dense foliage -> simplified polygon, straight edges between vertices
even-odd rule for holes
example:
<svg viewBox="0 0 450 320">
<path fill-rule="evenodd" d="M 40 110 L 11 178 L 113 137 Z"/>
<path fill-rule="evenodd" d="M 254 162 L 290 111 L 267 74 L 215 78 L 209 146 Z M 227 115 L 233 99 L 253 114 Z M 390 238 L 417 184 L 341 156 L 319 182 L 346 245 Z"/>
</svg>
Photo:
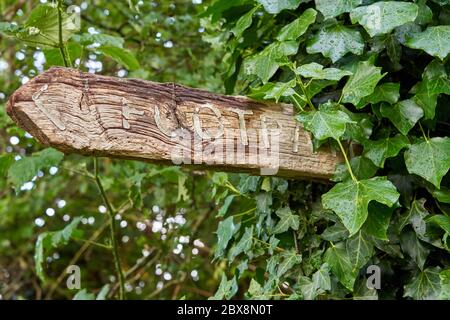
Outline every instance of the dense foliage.
<svg viewBox="0 0 450 320">
<path fill-rule="evenodd" d="M 15 127 L 1 109 L 0 182 L 0 294 L 7 298 L 102 298 L 109 297 L 146 298 L 366 299 L 450 299 L 450 137 L 449 104 L 450 0 L 383 1 L 361 0 L 217 0 L 207 4 L 199 0 L 162 2 L 140 1 L 89 1 L 78 3 L 81 14 L 81 29 L 65 8 L 71 1 L 48 4 L 2 0 L 0 87 L 2 103 L 20 84 L 53 65 L 71 66 L 92 72 L 160 81 L 172 81 L 227 94 L 243 94 L 259 99 L 293 103 L 297 119 L 312 135 L 315 149 L 327 144 L 343 154 L 345 162 L 337 167 L 332 183 L 324 184 L 268 177 L 206 172 L 127 161 L 66 156 L 53 149 L 43 149 L 27 134 Z M 75 264 L 81 266 L 83 290 L 77 293 L 65 287 L 65 267 Z M 369 270 L 381 271 L 381 289 L 368 286 Z"/>
</svg>

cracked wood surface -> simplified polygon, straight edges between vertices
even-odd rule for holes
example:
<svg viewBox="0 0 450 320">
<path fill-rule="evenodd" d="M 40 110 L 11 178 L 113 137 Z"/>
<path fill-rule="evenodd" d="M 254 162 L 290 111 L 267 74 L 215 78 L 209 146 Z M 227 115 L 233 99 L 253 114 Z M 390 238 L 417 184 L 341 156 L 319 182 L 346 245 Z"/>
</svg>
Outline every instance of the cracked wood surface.
<svg viewBox="0 0 450 320">
<path fill-rule="evenodd" d="M 51 68 L 17 90 L 8 101 L 7 112 L 16 123 L 43 144 L 67 153 L 73 153 L 131 159 L 157 163 L 172 164 L 174 150 L 179 148 L 185 163 L 201 168 L 260 174 L 263 167 L 276 165 L 278 169 L 274 171 L 277 176 L 321 180 L 330 178 L 341 157 L 325 147 L 314 153 L 310 136 L 293 118 L 292 105 L 261 102 L 242 97 L 221 95 L 202 90 L 189 88 L 173 83 L 161 83 L 132 79 L 125 79 L 95 75 L 65 68 Z M 233 150 L 231 155 L 221 156 L 217 145 L 223 145 L 222 152 Z"/>
</svg>

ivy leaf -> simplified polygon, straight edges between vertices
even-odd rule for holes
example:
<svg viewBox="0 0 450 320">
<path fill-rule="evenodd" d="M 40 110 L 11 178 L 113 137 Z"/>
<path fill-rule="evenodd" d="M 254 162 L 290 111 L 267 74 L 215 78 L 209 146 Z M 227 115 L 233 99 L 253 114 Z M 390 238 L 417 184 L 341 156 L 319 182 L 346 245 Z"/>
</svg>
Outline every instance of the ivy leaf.
<svg viewBox="0 0 450 320">
<path fill-rule="evenodd" d="M 75 295 L 72 300 L 79 300 L 84 301 L 95 300 L 95 296 L 93 293 L 89 293 L 86 289 L 81 289 L 83 290 L 78 291 Z"/>
<path fill-rule="evenodd" d="M 300 17 L 283 27 L 278 34 L 276 38 L 277 40 L 282 41 L 296 40 L 306 32 L 309 26 L 315 22 L 317 11 L 311 8 L 306 9 Z"/>
<path fill-rule="evenodd" d="M 231 299 L 236 293 L 238 289 L 237 280 L 236 282 L 236 277 L 234 277 L 230 280 L 228 280 L 225 274 L 225 272 L 222 273 L 221 281 L 217 290 L 217 291 L 213 297 L 209 298 L 209 300 L 214 300 Z"/>
<path fill-rule="evenodd" d="M 411 145 L 405 153 L 405 163 L 409 173 L 418 175 L 434 185 L 439 189 L 442 178 L 446 174 L 450 167 L 450 138 L 435 137 L 422 142 Z"/>
<path fill-rule="evenodd" d="M 324 262 L 328 263 L 331 268 L 332 272 L 338 279 L 348 290 L 353 291 L 353 288 L 357 273 L 353 269 L 350 258 L 344 245 L 342 242 L 333 245 L 326 250 L 324 257 Z"/>
<path fill-rule="evenodd" d="M 346 239 L 349 236 L 348 231 L 340 222 L 336 222 L 335 224 L 325 229 L 323 233 L 319 236 L 323 239 L 327 241 L 336 242 Z"/>
<path fill-rule="evenodd" d="M 225 215 L 228 211 L 229 207 L 233 201 L 236 195 L 234 194 L 230 195 L 228 195 L 225 199 L 223 204 L 218 211 L 217 216 L 221 217 Z"/>
<path fill-rule="evenodd" d="M 349 140 L 353 140 L 362 144 L 369 139 L 372 134 L 373 130 L 373 123 L 372 118 L 373 118 L 370 114 L 364 113 L 354 113 L 348 110 L 348 109 L 341 105 L 340 109 L 348 115 L 353 122 L 348 124 L 347 125 L 346 131 L 342 139 Z"/>
<path fill-rule="evenodd" d="M 257 2 L 263 5 L 265 10 L 269 13 L 272 14 L 277 14 L 283 10 L 287 9 L 292 10 L 296 9 L 303 0 L 257 0 Z"/>
<path fill-rule="evenodd" d="M 239 18 L 235 25 L 231 30 L 231 31 L 234 35 L 236 38 L 240 38 L 245 30 L 251 26 L 253 19 L 253 15 L 258 8 L 259 7 L 254 7 L 254 8 Z"/>
<path fill-rule="evenodd" d="M 308 42 L 306 50 L 308 54 L 320 53 L 324 56 L 331 59 L 333 63 L 340 59 L 349 52 L 350 52 L 356 55 L 361 55 L 364 50 L 364 41 L 359 31 L 340 25 L 336 25 L 323 28 Z"/>
<path fill-rule="evenodd" d="M 330 266 L 326 263 L 323 263 L 317 271 L 313 274 L 312 279 L 314 286 L 318 289 L 320 289 L 321 293 L 326 291 L 331 290 L 331 280 L 329 274 L 330 270 Z"/>
<path fill-rule="evenodd" d="M 324 208 L 333 210 L 339 217 L 350 233 L 350 236 L 355 234 L 361 227 L 367 218 L 368 212 L 368 205 L 370 201 L 376 201 L 391 207 L 399 198 L 399 194 L 393 184 L 384 177 L 375 177 L 367 180 L 342 182 L 337 184 L 328 192 L 322 196 L 322 200 Z"/>
<path fill-rule="evenodd" d="M 350 164 L 353 172 L 356 177 L 361 180 L 368 179 L 372 177 L 376 174 L 378 168 L 372 163 L 372 161 L 365 157 L 359 156 L 350 159 Z M 345 164 L 340 164 L 336 167 L 332 181 L 338 182 L 341 181 L 349 180 L 351 177 Z"/>
<path fill-rule="evenodd" d="M 380 102 L 387 102 L 391 104 L 395 103 L 399 100 L 400 96 L 400 83 L 384 83 L 380 85 L 375 87 L 373 93 L 363 98 L 356 107 L 359 109 L 363 108 L 366 104 L 376 104 Z"/>
<path fill-rule="evenodd" d="M 323 14 L 325 19 L 333 18 L 340 15 L 340 14 L 349 12 L 353 9 L 362 4 L 363 0 L 315 0 L 317 10 L 318 10 Z"/>
<path fill-rule="evenodd" d="M 302 276 L 299 280 L 300 289 L 305 300 L 313 300 L 319 295 L 323 293 L 328 290 L 331 290 L 331 280 L 329 274 L 330 269 L 329 264 L 325 263 L 313 274 L 311 281 L 308 277 Z"/>
<path fill-rule="evenodd" d="M 278 69 L 280 65 L 280 60 L 285 57 L 291 55 L 296 54 L 298 49 L 298 44 L 294 41 L 289 41 L 285 42 L 277 42 L 273 43 L 268 46 L 263 50 L 255 55 L 250 57 L 245 60 L 244 65 L 245 72 L 248 74 L 252 74 L 256 75 L 265 83 L 273 76 Z"/>
<path fill-rule="evenodd" d="M 388 241 L 387 232 L 392 214 L 395 209 L 395 206 L 391 207 L 391 208 L 387 206 L 377 202 L 369 202 L 368 213 L 369 211 L 368 217 L 362 228 L 367 234 L 382 240 Z"/>
<path fill-rule="evenodd" d="M 269 89 L 265 92 L 264 99 L 274 99 L 277 103 L 281 97 L 292 96 L 295 92 L 293 88 L 296 86 L 296 82 L 294 78 L 293 80 L 292 80 L 288 82 L 283 82 L 269 83 L 267 84 L 271 84 L 270 89 Z"/>
<path fill-rule="evenodd" d="M 437 225 L 449 235 L 450 235 L 450 219 L 448 216 L 441 214 L 438 215 L 434 215 L 425 220 L 428 222 L 426 223 L 432 223 Z"/>
<path fill-rule="evenodd" d="M 418 83 L 412 88 L 411 93 L 415 93 L 413 100 L 423 109 L 424 113 L 425 119 L 433 119 L 435 116 L 435 110 L 437 105 L 437 101 L 438 95 L 436 94 L 431 94 L 428 89 L 427 80 Z"/>
<path fill-rule="evenodd" d="M 352 23 L 358 23 L 364 27 L 371 37 L 378 35 L 389 33 L 395 28 L 410 22 L 414 22 L 418 14 L 418 6 L 412 3 L 392 1 L 386 1 L 384 2 L 377 2 L 368 6 L 359 7 L 351 11 L 350 16 Z"/>
<path fill-rule="evenodd" d="M 434 190 L 432 193 L 433 197 L 437 199 L 440 202 L 450 204 L 450 189 L 441 188 L 440 190 Z"/>
<path fill-rule="evenodd" d="M 369 61 L 366 61 L 358 63 L 356 70 L 353 75 L 349 78 L 342 91 L 342 102 L 347 103 L 351 103 L 356 106 L 360 103 L 361 99 L 372 94 L 378 82 L 385 76 L 381 74 L 381 68 L 373 66 Z"/>
<path fill-rule="evenodd" d="M 450 300 L 450 269 L 445 270 L 441 271 L 439 275 L 440 279 L 441 292 L 439 296 L 439 299 L 442 300 Z"/>
<path fill-rule="evenodd" d="M 24 24 L 16 34 L 16 37 L 32 46 L 51 47 L 59 47 L 59 41 L 58 9 L 56 6 L 49 4 L 42 4 L 35 7 Z M 64 43 L 79 29 L 71 17 L 64 12 L 62 12 L 62 39 Z"/>
<path fill-rule="evenodd" d="M 409 255 L 416 263 L 419 268 L 423 270 L 424 265 L 430 251 L 420 240 L 417 236 L 415 232 L 409 230 L 403 232 L 400 236 L 400 244 L 403 252 Z"/>
<path fill-rule="evenodd" d="M 353 236 L 346 241 L 346 249 L 348 253 L 354 253 L 350 255 L 350 261 L 354 272 L 358 272 L 369 260 L 373 254 L 374 248 L 373 250 L 373 245 L 370 241 L 368 237 L 360 230 Z"/>
<path fill-rule="evenodd" d="M 276 214 L 280 219 L 276 225 L 273 230 L 273 234 L 277 234 L 285 232 L 290 228 L 294 230 L 298 230 L 299 226 L 299 217 L 298 215 L 294 215 L 289 207 L 284 207 L 284 208 L 277 209 Z"/>
<path fill-rule="evenodd" d="M 45 275 L 43 266 L 45 259 L 45 251 L 62 246 L 66 245 L 72 236 L 80 222 L 82 218 L 80 217 L 76 217 L 65 228 L 59 231 L 49 232 L 45 232 L 40 234 L 36 242 L 35 249 L 35 256 L 34 256 L 36 268 L 36 272 L 39 278 L 43 281 L 45 281 Z"/>
<path fill-rule="evenodd" d="M 364 156 L 371 160 L 377 167 L 383 168 L 386 159 L 397 156 L 401 150 L 409 145 L 409 141 L 408 138 L 400 134 L 399 134 L 394 137 L 388 137 L 374 141 L 368 141 L 364 146 Z"/>
<path fill-rule="evenodd" d="M 434 300 L 438 299 L 440 292 L 441 288 L 440 284 L 441 280 L 439 275 L 440 273 L 440 267 L 430 267 L 422 271 L 417 275 L 413 277 L 409 283 L 404 286 L 404 297 L 408 297 L 412 298 L 416 300 Z"/>
<path fill-rule="evenodd" d="M 96 34 L 84 33 L 80 35 L 74 35 L 71 39 L 77 42 L 78 42 L 84 46 L 91 45 L 95 43 L 99 44 L 101 46 L 111 46 L 121 48 L 123 48 L 124 40 L 122 37 L 114 36 L 106 34 Z"/>
<path fill-rule="evenodd" d="M 217 247 L 215 253 L 215 258 L 221 256 L 228 245 L 229 242 L 238 229 L 238 227 L 234 224 L 232 215 L 224 220 L 220 222 L 219 223 L 217 231 L 218 240 L 217 243 Z"/>
<path fill-rule="evenodd" d="M 287 251 L 280 252 L 280 256 L 283 260 L 278 266 L 276 273 L 276 276 L 279 278 L 284 275 L 287 271 L 291 270 L 295 265 L 299 264 L 302 260 L 302 256 L 298 254 L 295 250 L 291 250 Z"/>
<path fill-rule="evenodd" d="M 230 257 L 229 255 L 230 264 L 240 253 L 244 252 L 248 253 L 247 252 L 251 249 L 253 241 L 253 233 L 254 227 L 252 226 L 250 227 L 246 227 L 243 235 L 237 244 L 233 246 L 230 250 Z"/>
<path fill-rule="evenodd" d="M 117 63 L 121 64 L 131 71 L 136 70 L 140 68 L 140 66 L 139 62 L 131 52 L 127 50 L 118 47 L 110 46 L 102 46 L 96 49 L 117 62 Z"/>
<path fill-rule="evenodd" d="M 317 63 L 313 62 L 313 63 L 306 64 L 299 67 L 295 70 L 295 73 L 300 75 L 306 78 L 319 79 L 331 80 L 335 81 L 339 81 L 342 77 L 352 75 L 352 72 L 342 70 L 335 68 L 325 68 L 321 65 Z"/>
<path fill-rule="evenodd" d="M 251 279 L 250 285 L 247 293 L 250 297 L 251 299 L 260 300 L 267 300 L 270 298 L 269 297 L 265 292 L 265 291 L 261 286 L 255 279 Z"/>
<path fill-rule="evenodd" d="M 391 106 L 386 104 L 382 104 L 380 111 L 383 117 L 388 118 L 401 133 L 406 136 L 411 129 L 413 128 L 420 118 L 422 118 L 424 114 L 423 110 L 413 99 L 411 99 L 401 101 L 395 105 Z"/>
<path fill-rule="evenodd" d="M 5 154 L 0 156 L 0 177 L 2 177 L 2 178 L 6 176 L 9 169 L 14 163 L 15 162 L 14 155 L 12 154 Z"/>
<path fill-rule="evenodd" d="M 450 26 L 430 26 L 423 32 L 415 34 L 411 38 L 406 41 L 406 46 L 415 49 L 420 49 L 424 51 L 433 56 L 438 57 L 440 60 L 444 60 L 448 55 L 450 51 Z"/>
<path fill-rule="evenodd" d="M 334 110 L 330 109 L 320 106 L 319 110 L 315 111 L 303 112 L 295 118 L 304 125 L 305 129 L 313 133 L 314 137 L 319 140 L 324 140 L 328 138 L 339 139 L 345 132 L 347 123 L 354 123 L 347 114 L 339 110 Z"/>
<path fill-rule="evenodd" d="M 430 214 L 426 209 L 424 205 L 427 199 L 421 199 L 412 201 L 411 208 L 407 212 L 400 217 L 398 225 L 399 231 L 402 231 L 405 226 L 411 224 L 414 230 L 417 235 L 421 240 L 425 240 L 426 226 L 425 218 Z"/>
<path fill-rule="evenodd" d="M 21 186 L 25 183 L 31 180 L 38 172 L 38 171 L 49 167 L 58 165 L 63 158 L 64 154 L 52 148 L 48 148 L 41 151 L 35 153 L 30 157 L 26 157 L 19 160 L 12 164 L 9 169 L 8 174 L 8 178 L 13 184 L 17 192 L 19 191 Z"/>
</svg>

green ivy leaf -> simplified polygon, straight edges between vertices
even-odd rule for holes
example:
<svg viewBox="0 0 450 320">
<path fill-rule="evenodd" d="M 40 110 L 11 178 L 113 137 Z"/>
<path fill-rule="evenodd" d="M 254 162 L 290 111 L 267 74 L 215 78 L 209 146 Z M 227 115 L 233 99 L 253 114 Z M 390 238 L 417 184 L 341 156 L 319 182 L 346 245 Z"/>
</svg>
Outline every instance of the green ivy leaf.
<svg viewBox="0 0 450 320">
<path fill-rule="evenodd" d="M 360 103 L 361 99 L 372 94 L 378 82 L 385 76 L 381 74 L 381 68 L 373 66 L 369 61 L 366 61 L 358 63 L 356 70 L 353 75 L 349 78 L 342 91 L 342 102 L 347 103 L 351 103 L 356 106 Z"/>
<path fill-rule="evenodd" d="M 413 35 L 410 39 L 406 41 L 406 46 L 416 49 L 420 49 L 426 52 L 431 55 L 443 60 L 447 57 L 450 51 L 450 26 L 430 26 L 423 32 Z"/>
<path fill-rule="evenodd" d="M 269 299 L 269 295 L 266 294 L 264 289 L 261 286 L 255 279 L 251 279 L 250 285 L 247 293 L 251 299 L 260 300 L 265 300 Z"/>
<path fill-rule="evenodd" d="M 450 204 L 450 190 L 448 189 L 442 188 L 439 190 L 434 190 L 432 193 L 433 197 L 437 199 L 440 202 Z"/>
<path fill-rule="evenodd" d="M 405 163 L 409 173 L 418 175 L 434 185 L 439 189 L 442 178 L 446 174 L 450 167 L 450 138 L 445 138 L 435 137 L 422 142 L 411 145 L 405 153 Z"/>
<path fill-rule="evenodd" d="M 441 214 L 437 215 L 430 216 L 427 220 L 426 218 L 427 223 L 432 223 L 437 225 L 449 235 L 450 235 L 450 219 L 448 216 Z"/>
<path fill-rule="evenodd" d="M 357 7 L 362 4 L 363 0 L 315 0 L 317 10 L 318 10 L 323 14 L 325 19 L 333 18 L 340 15 L 340 14 L 349 12 L 353 9 Z"/>
<path fill-rule="evenodd" d="M 389 227 L 390 221 L 392 214 L 396 206 L 390 207 L 377 202 L 370 202 L 368 209 L 368 217 L 362 228 L 367 234 L 377 238 L 385 241 L 389 240 L 387 233 Z"/>
<path fill-rule="evenodd" d="M 34 47 L 59 47 L 59 41 L 58 9 L 56 6 L 49 4 L 40 4 L 33 9 L 25 23 L 16 34 L 16 37 Z M 62 38 L 64 43 L 79 29 L 70 16 L 63 12 L 62 13 Z"/>
<path fill-rule="evenodd" d="M 238 229 L 238 227 L 234 224 L 232 215 L 224 220 L 220 222 L 219 223 L 217 231 L 218 240 L 217 243 L 217 247 L 215 251 L 215 258 L 220 257 L 223 253 L 223 252 L 227 247 L 229 242 Z"/>
<path fill-rule="evenodd" d="M 81 220 L 81 217 L 76 217 L 65 228 L 59 231 L 49 232 L 45 232 L 40 234 L 36 242 L 35 249 L 35 256 L 34 256 L 36 268 L 36 272 L 39 278 L 43 281 L 45 281 L 45 275 L 43 266 L 45 259 L 45 252 L 53 248 L 66 245 L 69 241 L 75 231 Z"/>
<path fill-rule="evenodd" d="M 293 41 L 289 41 L 285 42 L 277 42 L 273 43 L 268 46 L 263 50 L 255 55 L 248 58 L 244 61 L 244 69 L 247 74 L 252 74 L 256 75 L 265 83 L 273 76 L 278 69 L 281 64 L 280 60 L 283 58 L 297 53 L 298 47 L 297 42 Z"/>
<path fill-rule="evenodd" d="M 382 104 L 380 111 L 383 117 L 388 118 L 401 133 L 406 136 L 424 114 L 423 109 L 415 103 L 415 101 L 411 99 L 401 101 L 395 105 L 391 106 L 386 104 Z"/>
<path fill-rule="evenodd" d="M 378 35 L 389 33 L 395 28 L 410 22 L 414 22 L 418 14 L 418 6 L 412 3 L 392 1 L 386 1 L 384 2 L 377 2 L 368 6 L 359 7 L 351 11 L 350 16 L 352 23 L 358 23 L 364 27 L 371 37 Z"/>
<path fill-rule="evenodd" d="M 281 97 L 285 97 L 293 95 L 296 91 L 293 89 L 296 85 L 296 83 L 295 79 L 292 80 L 288 82 L 284 82 L 268 83 L 266 85 L 270 84 L 271 86 L 267 87 L 267 89 L 263 98 L 266 99 L 274 99 L 277 103 Z"/>
<path fill-rule="evenodd" d="M 387 102 L 391 104 L 395 103 L 399 100 L 400 96 L 400 83 L 384 83 L 374 88 L 373 93 L 363 98 L 356 107 L 359 109 L 363 108 L 365 105 L 370 104 L 374 105 L 380 102 Z"/>
<path fill-rule="evenodd" d="M 400 151 L 408 146 L 409 142 L 408 138 L 399 134 L 393 137 L 388 137 L 381 139 L 373 141 L 367 141 L 364 146 L 364 156 L 371 160 L 377 167 L 383 168 L 386 159 L 397 156 Z"/>
<path fill-rule="evenodd" d="M 324 262 L 328 263 L 331 268 L 332 272 L 338 279 L 349 291 L 353 291 L 353 288 L 357 273 L 354 270 L 351 263 L 350 257 L 343 243 L 341 242 L 334 245 L 327 249 L 324 256 Z"/>
<path fill-rule="evenodd" d="M 368 212 L 368 205 L 370 201 L 376 201 L 391 207 L 399 198 L 399 194 L 393 184 L 384 177 L 375 177 L 367 180 L 342 182 L 337 184 L 328 192 L 322 196 L 322 200 L 324 208 L 333 210 L 339 217 L 350 233 L 350 235 L 354 235 L 361 227 L 367 218 Z"/>
<path fill-rule="evenodd" d="M 335 81 L 339 81 L 342 77 L 352 75 L 352 72 L 342 70 L 335 68 L 325 68 L 321 65 L 317 63 L 313 62 L 313 63 L 306 64 L 299 67 L 295 70 L 295 73 L 300 75 L 306 78 L 319 79 L 331 80 Z"/>
<path fill-rule="evenodd" d="M 353 122 L 346 113 L 339 110 L 334 110 L 326 108 L 322 106 L 316 111 L 303 112 L 295 118 L 304 125 L 305 129 L 313 133 L 314 137 L 319 140 L 324 140 L 328 138 L 332 138 L 338 140 L 344 133 L 346 129 L 346 124 Z"/>
<path fill-rule="evenodd" d="M 248 253 L 252 246 L 253 240 L 253 233 L 254 227 L 252 226 L 250 227 L 246 227 L 243 235 L 237 244 L 233 246 L 230 250 L 230 254 L 229 256 L 230 264 L 240 253 L 244 252 Z"/>
<path fill-rule="evenodd" d="M 280 253 L 280 256 L 283 260 L 278 266 L 276 273 L 276 277 L 280 278 L 282 276 L 296 265 L 302 262 L 302 256 L 298 254 L 295 250 L 290 250 L 288 251 L 284 251 Z"/>
<path fill-rule="evenodd" d="M 280 219 L 273 229 L 273 234 L 277 234 L 285 232 L 290 228 L 294 230 L 298 230 L 300 221 L 299 222 L 299 217 L 298 215 L 294 215 L 289 207 L 284 207 L 277 210 L 276 214 Z"/>
<path fill-rule="evenodd" d="M 309 8 L 303 12 L 301 16 L 292 22 L 283 27 L 278 34 L 276 38 L 277 40 L 282 41 L 296 40 L 306 32 L 309 26 L 315 22 L 317 11 L 311 8 Z"/>
<path fill-rule="evenodd" d="M 222 273 L 221 281 L 219 287 L 217 291 L 213 297 L 209 298 L 209 300 L 214 300 L 231 299 L 236 293 L 238 289 L 237 281 L 235 276 L 231 280 L 227 280 L 227 278 L 224 271 L 223 273 Z"/>
<path fill-rule="evenodd" d="M 15 161 L 14 156 L 13 154 L 5 154 L 0 156 L 0 177 L 4 177 L 7 175 L 9 168 L 13 165 Z"/>
<path fill-rule="evenodd" d="M 127 50 L 118 47 L 110 46 L 102 46 L 96 49 L 117 62 L 117 63 L 121 64 L 131 71 L 136 70 L 140 68 L 140 66 L 139 62 L 131 52 Z"/>
<path fill-rule="evenodd" d="M 277 14 L 283 10 L 287 9 L 291 10 L 296 9 L 303 0 L 257 0 L 258 3 L 262 4 L 267 12 L 271 14 Z"/>
<path fill-rule="evenodd" d="M 345 55 L 350 52 L 356 55 L 361 55 L 364 50 L 364 41 L 359 31 L 340 25 L 336 25 L 323 28 L 308 42 L 306 50 L 308 54 L 320 53 L 324 56 L 331 59 L 333 63 L 337 61 Z"/>
<path fill-rule="evenodd" d="M 445 270 L 441 271 L 439 275 L 440 279 L 441 292 L 439 296 L 439 299 L 444 300 L 450 300 L 450 269 Z"/>
<path fill-rule="evenodd" d="M 347 229 L 346 229 L 344 225 L 339 222 L 336 222 L 335 224 L 325 229 L 323 233 L 319 236 L 324 240 L 334 242 L 336 242 L 341 241 L 347 238 L 348 238 L 349 234 Z"/>
<path fill-rule="evenodd" d="M 80 35 L 74 35 L 71 39 L 77 42 L 78 42 L 84 46 L 90 45 L 96 43 L 100 45 L 101 46 L 110 46 L 114 47 L 123 48 L 124 40 L 122 37 L 114 36 L 106 34 L 96 34 L 84 33 Z"/>
<path fill-rule="evenodd" d="M 399 232 L 401 232 L 405 226 L 410 224 L 413 228 L 418 237 L 423 240 L 425 236 L 426 230 L 426 224 L 425 219 L 429 214 L 428 210 L 426 210 L 425 206 L 426 199 L 421 199 L 412 201 L 411 207 L 406 213 L 401 216 L 399 220 L 398 225 Z"/>
<path fill-rule="evenodd" d="M 409 230 L 403 232 L 400 236 L 400 241 L 401 247 L 403 252 L 409 255 L 416 263 L 419 268 L 423 270 L 424 265 L 427 258 L 430 252 L 430 251 L 419 239 L 414 231 Z"/>
<path fill-rule="evenodd" d="M 21 186 L 25 183 L 31 180 L 38 172 L 38 171 L 49 167 L 58 165 L 63 158 L 64 154 L 56 150 L 51 148 L 47 148 L 39 152 L 34 153 L 31 157 L 26 157 L 19 160 L 12 164 L 9 169 L 8 173 L 8 177 L 14 186 L 17 192 L 19 191 Z"/>
<path fill-rule="evenodd" d="M 408 297 L 412 298 L 416 300 L 436 300 L 439 296 L 441 288 L 440 284 L 441 280 L 439 275 L 440 275 L 440 267 L 430 267 L 420 272 L 412 278 L 410 282 L 404 286 L 404 297 Z"/>
<path fill-rule="evenodd" d="M 353 172 L 357 179 L 363 180 L 368 179 L 372 177 L 376 174 L 378 168 L 372 162 L 372 161 L 365 157 L 359 156 L 350 159 L 350 164 Z M 336 182 L 349 180 L 351 177 L 348 171 L 346 164 L 342 163 L 337 166 L 335 170 L 333 178 L 331 180 Z"/>
<path fill-rule="evenodd" d="M 83 300 L 81 301 L 95 300 L 95 296 L 93 293 L 89 293 L 86 289 L 81 289 L 81 290 L 77 292 L 73 298 L 73 300 Z"/>
<path fill-rule="evenodd" d="M 249 28 L 251 26 L 253 19 L 253 15 L 258 8 L 259 7 L 255 7 L 244 15 L 240 17 L 236 23 L 236 24 L 231 30 L 231 31 L 234 35 L 236 38 L 240 38 L 245 30 Z"/>
<path fill-rule="evenodd" d="M 358 272 L 369 260 L 372 256 L 374 251 L 373 245 L 370 240 L 365 233 L 360 230 L 354 235 L 346 241 L 346 248 L 347 252 L 352 253 L 350 256 L 350 260 L 353 272 Z"/>
</svg>

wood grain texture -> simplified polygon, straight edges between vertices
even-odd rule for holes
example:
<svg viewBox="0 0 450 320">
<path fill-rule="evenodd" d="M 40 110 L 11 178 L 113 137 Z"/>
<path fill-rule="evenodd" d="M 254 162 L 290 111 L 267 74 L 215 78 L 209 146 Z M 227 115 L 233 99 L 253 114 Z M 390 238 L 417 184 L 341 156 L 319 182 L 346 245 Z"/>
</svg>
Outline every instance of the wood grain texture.
<svg viewBox="0 0 450 320">
<path fill-rule="evenodd" d="M 156 83 L 148 81 L 101 76 L 64 68 L 53 68 L 36 77 L 20 88 L 10 98 L 7 105 L 7 112 L 16 123 L 42 143 L 67 153 L 74 153 L 140 160 L 157 163 L 172 164 L 173 148 L 179 148 L 182 135 L 173 136 L 175 132 L 187 133 L 190 137 L 187 145 L 184 140 L 182 149 L 192 165 L 203 168 L 259 174 L 273 150 L 278 151 L 279 158 L 277 176 L 320 180 L 330 178 L 341 157 L 326 147 L 314 154 L 310 137 L 293 118 L 293 110 L 291 105 L 260 102 L 243 97 L 220 95 L 171 83 Z M 216 153 L 206 152 L 207 148 L 217 142 L 234 148 L 233 157 L 220 161 L 213 161 Z M 272 148 L 275 144 L 274 135 L 262 134 L 280 128 L 278 148 Z M 226 129 L 227 134 L 218 135 Z M 210 135 L 213 139 L 204 139 Z M 199 142 L 199 136 L 204 138 Z"/>
</svg>

